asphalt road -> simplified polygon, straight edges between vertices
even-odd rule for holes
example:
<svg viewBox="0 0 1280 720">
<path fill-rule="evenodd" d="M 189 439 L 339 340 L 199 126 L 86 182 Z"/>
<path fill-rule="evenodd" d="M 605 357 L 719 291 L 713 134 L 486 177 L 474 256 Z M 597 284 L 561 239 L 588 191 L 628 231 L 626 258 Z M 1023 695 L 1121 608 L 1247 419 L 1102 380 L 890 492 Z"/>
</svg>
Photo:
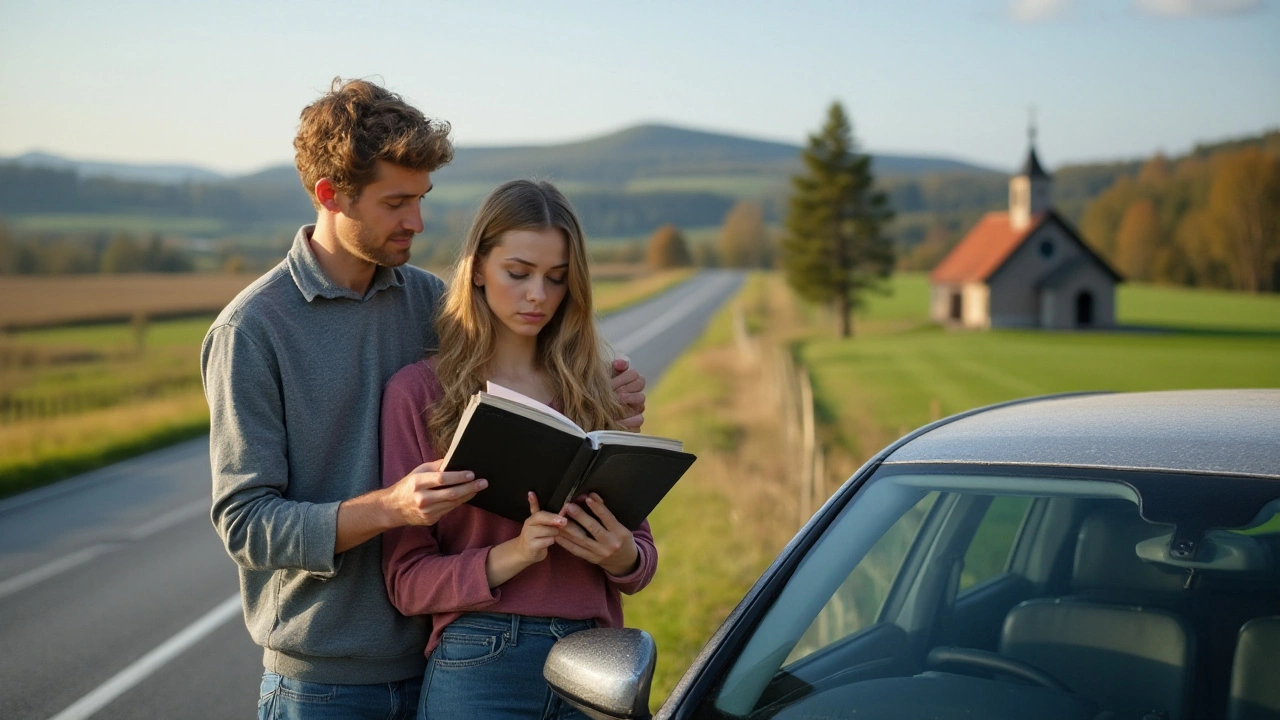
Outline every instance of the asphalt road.
<svg viewBox="0 0 1280 720">
<path fill-rule="evenodd" d="M 0 502 L 0 719 L 27 718 L 252 718 L 261 671 L 261 651 L 248 637 L 239 608 L 237 574 L 209 522 L 210 475 L 207 437 L 158 451 Z M 650 301 L 602 321 L 603 334 L 649 379 L 651 390 L 671 361 L 701 333 L 709 317 L 740 286 L 740 273 L 706 272 Z"/>
</svg>

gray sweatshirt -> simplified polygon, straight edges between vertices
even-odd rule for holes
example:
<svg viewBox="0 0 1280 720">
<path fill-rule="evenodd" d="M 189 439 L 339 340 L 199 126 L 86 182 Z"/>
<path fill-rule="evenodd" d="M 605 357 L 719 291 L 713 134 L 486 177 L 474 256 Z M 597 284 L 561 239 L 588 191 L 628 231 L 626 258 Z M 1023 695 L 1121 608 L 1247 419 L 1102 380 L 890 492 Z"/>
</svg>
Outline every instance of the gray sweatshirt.
<svg viewBox="0 0 1280 720">
<path fill-rule="evenodd" d="M 380 397 L 383 385 L 398 369 L 417 360 L 436 343 L 432 318 L 445 287 L 440 279 L 415 267 L 379 268 L 363 297 L 328 280 L 307 244 L 313 225 L 301 228 L 286 259 L 239 294 L 218 317 L 202 343 L 202 378 L 211 413 L 212 520 L 228 551 L 239 567 L 246 622 L 253 639 L 264 648 L 265 669 L 308 682 L 365 684 L 391 682 L 422 674 L 429 627 L 425 618 L 406 618 L 396 611 L 387 598 L 381 570 L 381 541 L 377 538 L 334 556 L 338 503 L 380 487 L 379 438 Z"/>
</svg>

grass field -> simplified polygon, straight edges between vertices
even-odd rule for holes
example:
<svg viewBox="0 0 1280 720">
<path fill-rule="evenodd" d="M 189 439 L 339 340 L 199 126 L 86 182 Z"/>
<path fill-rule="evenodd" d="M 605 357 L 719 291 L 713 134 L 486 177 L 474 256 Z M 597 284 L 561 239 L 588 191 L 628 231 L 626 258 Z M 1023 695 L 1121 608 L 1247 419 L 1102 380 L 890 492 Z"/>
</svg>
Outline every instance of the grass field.
<svg viewBox="0 0 1280 720">
<path fill-rule="evenodd" d="M 770 175 L 702 175 L 635 178 L 627 183 L 625 191 L 633 193 L 656 192 L 706 192 L 724 195 L 737 199 L 756 199 L 780 195 L 790 186 L 790 180 L 786 176 Z"/>
<path fill-rule="evenodd" d="M 859 336 L 845 341 L 831 336 L 834 318 L 822 317 L 797 344 L 797 353 L 813 372 L 819 410 L 837 444 L 852 452 L 854 462 L 864 459 L 891 440 L 938 416 L 1018 397 L 1067 391 L 1280 386 L 1280 297 L 1134 285 L 1122 285 L 1117 297 L 1118 321 L 1123 326 L 1164 329 L 1087 332 L 991 331 L 983 332 L 947 331 L 927 323 L 927 278 L 919 273 L 895 277 L 892 296 L 872 298 L 858 322 Z"/>
<path fill-rule="evenodd" d="M 15 229 L 25 232 L 71 233 L 104 232 L 111 233 L 122 232 L 137 235 L 156 233 L 201 236 L 214 236 L 226 233 L 227 228 L 224 222 L 215 218 L 153 216 L 149 215 L 97 214 L 67 214 L 24 215 L 12 219 Z"/>
<path fill-rule="evenodd" d="M 655 709 L 667 695 L 705 641 L 800 525 L 795 483 L 777 444 L 783 432 L 766 370 L 758 361 L 743 356 L 734 345 L 730 306 L 714 317 L 703 337 L 668 369 L 647 403 L 645 433 L 681 438 L 698 460 L 649 519 L 659 550 L 659 571 L 651 585 L 640 593 L 623 599 L 627 625 L 644 629 L 654 636 L 659 651 L 651 703 Z M 756 282 L 743 296 L 757 292 Z"/>
</svg>

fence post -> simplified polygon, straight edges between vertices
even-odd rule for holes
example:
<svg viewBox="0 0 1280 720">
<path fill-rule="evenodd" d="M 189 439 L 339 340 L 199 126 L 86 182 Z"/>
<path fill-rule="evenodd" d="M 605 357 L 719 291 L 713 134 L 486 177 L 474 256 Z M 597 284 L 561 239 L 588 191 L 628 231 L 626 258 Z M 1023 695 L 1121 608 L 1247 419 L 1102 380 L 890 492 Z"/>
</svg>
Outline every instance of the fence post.
<svg viewBox="0 0 1280 720">
<path fill-rule="evenodd" d="M 801 524 L 807 522 L 814 512 L 813 500 L 815 495 L 814 488 L 815 474 L 814 459 L 816 448 L 815 423 L 812 390 L 809 373 L 805 369 L 801 369 L 799 374 L 802 441 L 802 450 L 800 454 L 802 461 L 801 492 Z"/>
</svg>

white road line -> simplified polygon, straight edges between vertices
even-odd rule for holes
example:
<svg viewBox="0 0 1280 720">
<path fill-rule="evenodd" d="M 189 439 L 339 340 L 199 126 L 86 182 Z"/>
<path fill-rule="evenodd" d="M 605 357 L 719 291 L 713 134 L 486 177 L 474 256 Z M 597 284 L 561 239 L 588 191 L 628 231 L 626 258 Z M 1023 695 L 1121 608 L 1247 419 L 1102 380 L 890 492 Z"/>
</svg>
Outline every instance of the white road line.
<svg viewBox="0 0 1280 720">
<path fill-rule="evenodd" d="M 101 555 L 122 548 L 120 543 L 99 543 L 61 557 L 21 574 L 0 582 L 0 598 L 7 597 L 83 564 Z M 138 541 L 206 512 L 209 506 L 209 500 L 197 500 L 178 507 L 130 531 L 127 535 L 128 540 Z"/>
<path fill-rule="evenodd" d="M 82 720 L 90 717 L 121 695 L 145 679 L 157 670 L 208 635 L 224 623 L 241 614 L 240 596 L 239 592 L 225 600 L 198 620 L 151 651 L 55 716 L 50 720 Z"/>
<path fill-rule="evenodd" d="M 101 555 L 119 548 L 118 544 L 101 543 L 91 546 L 65 556 L 21 574 L 0 582 L 0 598 L 6 597 L 59 574 L 72 569 Z"/>
<path fill-rule="evenodd" d="M 620 353 L 630 353 L 654 337 L 669 329 L 697 309 L 702 302 L 720 292 L 727 283 L 723 277 L 711 282 L 689 297 L 682 303 L 675 306 L 649 323 L 613 344 L 614 349 Z"/>
<path fill-rule="evenodd" d="M 207 499 L 201 499 L 179 507 L 151 520 L 147 523 L 136 528 L 128 533 L 128 537 L 132 540 L 140 540 L 194 517 L 209 511 L 211 501 Z"/>
</svg>

